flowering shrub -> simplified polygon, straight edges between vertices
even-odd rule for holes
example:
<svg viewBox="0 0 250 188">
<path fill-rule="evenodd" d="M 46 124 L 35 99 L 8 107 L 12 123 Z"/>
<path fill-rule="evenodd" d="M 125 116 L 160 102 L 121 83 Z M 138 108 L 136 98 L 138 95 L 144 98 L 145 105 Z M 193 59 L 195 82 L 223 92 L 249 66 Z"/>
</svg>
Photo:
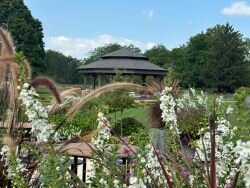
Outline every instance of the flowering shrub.
<svg viewBox="0 0 250 188">
<path fill-rule="evenodd" d="M 47 110 L 43 107 L 42 103 L 36 98 L 39 96 L 36 92 L 33 87 L 32 87 L 27 83 L 26 82 L 23 86 L 22 90 L 21 90 L 19 99 L 22 101 L 22 105 L 25 106 L 26 110 L 25 114 L 27 115 L 28 119 L 28 121 L 30 121 L 32 125 L 31 134 L 32 132 L 35 137 L 36 135 L 37 142 L 47 142 L 51 136 L 54 132 L 53 128 L 51 127 L 53 126 L 48 123 L 48 115 Z"/>
</svg>

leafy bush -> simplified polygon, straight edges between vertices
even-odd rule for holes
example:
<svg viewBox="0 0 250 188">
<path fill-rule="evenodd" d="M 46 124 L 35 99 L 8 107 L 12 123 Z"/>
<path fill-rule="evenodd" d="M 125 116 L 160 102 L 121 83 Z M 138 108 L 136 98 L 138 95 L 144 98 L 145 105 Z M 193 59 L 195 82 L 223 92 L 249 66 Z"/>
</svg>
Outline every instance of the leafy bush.
<svg viewBox="0 0 250 188">
<path fill-rule="evenodd" d="M 149 145 L 150 139 L 150 138 L 146 129 L 141 129 L 143 128 L 139 129 L 138 130 L 137 132 L 133 132 L 129 137 L 129 139 L 131 143 L 131 144 L 139 146 L 143 146 L 142 147 L 147 145 L 148 143 Z"/>
<path fill-rule="evenodd" d="M 196 139 L 199 135 L 199 131 L 201 128 L 205 128 L 208 126 L 207 123 L 206 115 L 203 109 L 189 109 L 185 110 L 182 110 L 177 116 L 179 127 L 180 130 L 183 136 L 185 136 L 185 135 L 193 139 Z"/>
<path fill-rule="evenodd" d="M 142 129 L 145 127 L 138 121 L 134 118 L 130 117 L 127 117 L 123 118 L 123 119 L 116 122 L 113 128 L 116 133 L 121 135 L 122 132 L 122 136 L 129 136 L 133 133 L 137 133 Z M 122 131 L 121 128 L 121 120 L 122 122 Z"/>
<path fill-rule="evenodd" d="M 99 113 L 95 110 L 86 110 L 82 111 L 75 116 L 71 122 L 69 122 L 65 121 L 65 119 L 64 114 L 54 114 L 54 115 L 50 117 L 50 122 L 51 122 L 57 125 L 61 124 L 61 129 L 60 127 L 59 132 L 66 136 L 68 136 L 72 135 L 76 133 L 83 133 L 96 129 L 97 125 L 97 113 Z"/>
<path fill-rule="evenodd" d="M 241 87 L 237 90 L 236 91 L 234 95 L 234 99 L 236 100 L 238 106 L 243 106 L 246 98 L 249 96 L 250 96 L 250 88 L 248 87 Z"/>
</svg>

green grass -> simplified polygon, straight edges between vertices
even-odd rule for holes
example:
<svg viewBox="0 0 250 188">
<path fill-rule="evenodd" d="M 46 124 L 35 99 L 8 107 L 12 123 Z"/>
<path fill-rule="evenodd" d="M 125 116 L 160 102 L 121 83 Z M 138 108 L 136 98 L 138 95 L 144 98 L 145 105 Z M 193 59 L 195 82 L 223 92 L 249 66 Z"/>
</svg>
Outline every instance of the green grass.
<svg viewBox="0 0 250 188">
<path fill-rule="evenodd" d="M 123 114 L 123 118 L 126 117 L 130 117 L 134 118 L 138 121 L 142 123 L 145 127 L 149 127 L 150 125 L 148 121 L 148 116 L 147 116 L 149 108 L 150 107 L 141 107 L 137 108 L 132 108 L 124 110 Z M 108 116 L 111 118 L 111 122 L 114 123 L 115 121 L 115 113 L 113 113 Z M 121 119 L 121 115 L 120 112 L 117 112 L 116 115 L 116 121 L 120 120 Z"/>
<path fill-rule="evenodd" d="M 53 98 L 53 97 L 47 88 L 46 88 L 42 86 L 43 87 L 40 87 L 36 88 L 37 93 L 40 95 L 41 100 L 44 105 L 49 105 Z M 60 92 L 66 89 L 73 87 L 77 87 L 79 86 L 80 88 L 80 85 L 74 85 L 70 84 L 72 85 L 66 84 L 57 84 L 57 87 L 59 91 Z M 82 92 L 77 93 L 80 95 L 81 93 Z"/>
</svg>

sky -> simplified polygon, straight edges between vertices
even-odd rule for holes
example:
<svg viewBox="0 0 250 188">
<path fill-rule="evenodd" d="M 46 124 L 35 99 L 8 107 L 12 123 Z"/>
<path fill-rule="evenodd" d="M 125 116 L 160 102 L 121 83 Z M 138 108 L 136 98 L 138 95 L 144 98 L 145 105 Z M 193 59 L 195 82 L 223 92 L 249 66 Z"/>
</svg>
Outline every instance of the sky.
<svg viewBox="0 0 250 188">
<path fill-rule="evenodd" d="M 163 44 L 169 49 L 177 47 L 188 42 L 189 38 L 217 24 L 224 24 L 228 22 L 234 26 L 235 30 L 240 31 L 244 37 L 250 38 L 250 0 L 187 0 L 70 0 L 24 0 L 24 2 L 31 12 L 33 16 L 41 21 L 43 26 L 45 47 L 47 49 L 52 49 L 61 52 L 66 55 L 81 59 L 87 57 L 88 53 L 96 47 L 115 42 L 125 45 L 132 44 L 142 49 L 143 52 L 158 44 Z"/>
</svg>

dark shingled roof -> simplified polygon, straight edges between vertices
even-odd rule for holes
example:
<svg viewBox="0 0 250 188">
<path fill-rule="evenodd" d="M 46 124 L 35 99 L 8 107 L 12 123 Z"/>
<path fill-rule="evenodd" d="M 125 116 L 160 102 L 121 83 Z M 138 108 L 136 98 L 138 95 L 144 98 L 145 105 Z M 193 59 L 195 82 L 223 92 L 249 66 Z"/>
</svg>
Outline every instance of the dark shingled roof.
<svg viewBox="0 0 250 188">
<path fill-rule="evenodd" d="M 121 48 L 121 49 L 107 54 L 103 56 L 100 57 L 104 59 L 109 58 L 129 58 L 140 59 L 144 59 L 148 60 L 148 58 L 139 53 L 137 53 L 133 51 L 126 48 Z"/>
<path fill-rule="evenodd" d="M 123 71 L 123 74 L 137 74 L 142 75 L 140 74 L 151 75 L 165 75 L 167 71 L 163 68 L 149 62 L 148 58 L 140 54 L 128 49 L 124 48 L 121 49 L 113 52 L 100 57 L 100 59 L 92 63 L 85 65 L 80 66 L 78 69 L 80 73 L 89 74 L 101 73 L 104 74 L 115 74 L 115 70 L 118 69 Z"/>
</svg>

